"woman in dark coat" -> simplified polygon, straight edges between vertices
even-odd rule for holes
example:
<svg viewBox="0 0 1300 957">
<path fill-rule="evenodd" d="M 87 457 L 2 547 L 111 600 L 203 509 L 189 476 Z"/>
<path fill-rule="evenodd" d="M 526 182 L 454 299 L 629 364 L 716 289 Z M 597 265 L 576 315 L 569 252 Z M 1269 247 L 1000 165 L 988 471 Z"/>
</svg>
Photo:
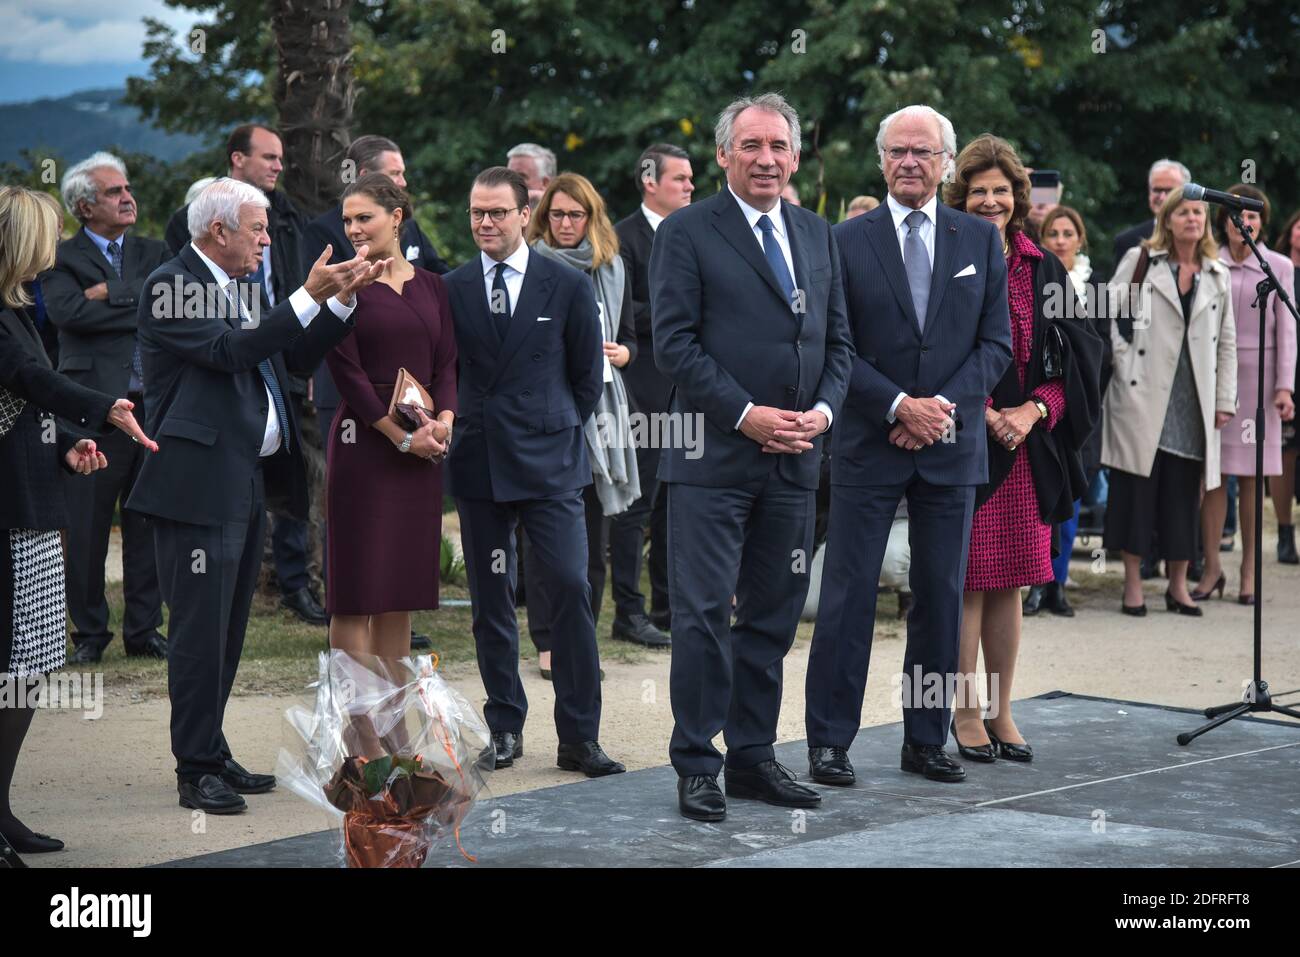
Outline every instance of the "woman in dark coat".
<svg viewBox="0 0 1300 957">
<path fill-rule="evenodd" d="M 156 452 L 157 446 L 142 433 L 131 411 L 133 403 L 84 388 L 54 371 L 26 308 L 32 304 L 22 285 L 53 266 L 62 217 L 58 204 L 46 194 L 17 187 L 0 187 L 0 489 L 0 633 L 0 857 L 0 867 L 23 866 L 16 852 L 33 853 L 60 850 L 63 842 L 31 831 L 12 813 L 10 788 L 18 755 L 33 716 L 32 698 L 46 674 L 60 669 L 65 661 L 67 635 L 63 559 L 59 530 L 68 525 L 60 468 L 83 475 L 108 465 L 93 439 L 55 424 L 56 414 L 77 429 L 101 434 L 116 426 Z"/>
<path fill-rule="evenodd" d="M 331 647 L 386 657 L 403 657 L 410 652 L 410 611 L 438 608 L 443 487 L 441 460 L 449 446 L 456 405 L 456 345 L 446 288 L 441 277 L 411 265 L 402 255 L 398 235 L 411 210 L 406 194 L 383 174 L 368 174 L 344 191 L 343 225 L 355 249 L 367 245 L 369 261 L 392 260 L 379 280 L 358 293 L 354 333 L 327 355 L 326 362 L 342 399 L 329 434 L 327 449 L 327 602 Z M 405 368 L 429 392 L 436 416 L 410 433 L 387 417 L 398 369 Z"/>
</svg>

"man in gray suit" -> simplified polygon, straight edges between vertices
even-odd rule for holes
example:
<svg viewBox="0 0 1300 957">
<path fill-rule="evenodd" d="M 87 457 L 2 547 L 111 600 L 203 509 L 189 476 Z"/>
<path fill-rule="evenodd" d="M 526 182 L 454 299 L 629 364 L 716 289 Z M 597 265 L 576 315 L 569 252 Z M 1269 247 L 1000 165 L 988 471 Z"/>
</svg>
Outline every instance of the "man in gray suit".
<svg viewBox="0 0 1300 957">
<path fill-rule="evenodd" d="M 818 216 L 782 201 L 780 194 L 799 165 L 800 135 L 798 115 L 777 93 L 736 100 L 720 114 L 715 132 L 717 164 L 726 172 L 727 189 L 678 211 L 660 223 L 649 266 L 655 363 L 673 385 L 672 416 L 698 416 L 703 425 L 699 449 L 663 448 L 658 477 L 667 485 L 672 626 L 671 698 L 675 723 L 669 754 L 679 777 L 679 808 L 685 817 L 715 822 L 725 816 L 726 801 L 716 779 L 725 761 L 711 741 L 720 731 L 725 735 L 726 795 L 791 807 L 816 807 L 821 798 L 773 759 L 785 654 L 790 650 L 808 586 L 822 433 L 828 429 L 845 393 L 853 353 L 840 280 L 840 258 L 829 225 Z"/>
</svg>

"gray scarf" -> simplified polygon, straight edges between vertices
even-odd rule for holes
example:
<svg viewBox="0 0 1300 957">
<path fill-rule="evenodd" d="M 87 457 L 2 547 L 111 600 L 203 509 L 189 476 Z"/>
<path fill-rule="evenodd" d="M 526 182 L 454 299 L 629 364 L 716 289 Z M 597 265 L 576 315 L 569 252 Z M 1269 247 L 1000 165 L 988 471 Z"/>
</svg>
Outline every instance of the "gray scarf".
<svg viewBox="0 0 1300 957">
<path fill-rule="evenodd" d="M 583 425 L 598 498 L 605 516 L 612 516 L 624 511 L 642 495 L 629 418 L 629 406 L 627 393 L 619 368 L 612 367 L 612 381 L 605 383 L 594 412 Z M 621 256 L 593 271 L 593 249 L 586 238 L 575 248 L 552 248 L 539 238 L 530 247 L 540 255 L 561 262 L 587 274 L 592 280 L 597 301 L 603 308 L 603 341 L 617 342 L 626 276 Z"/>
</svg>

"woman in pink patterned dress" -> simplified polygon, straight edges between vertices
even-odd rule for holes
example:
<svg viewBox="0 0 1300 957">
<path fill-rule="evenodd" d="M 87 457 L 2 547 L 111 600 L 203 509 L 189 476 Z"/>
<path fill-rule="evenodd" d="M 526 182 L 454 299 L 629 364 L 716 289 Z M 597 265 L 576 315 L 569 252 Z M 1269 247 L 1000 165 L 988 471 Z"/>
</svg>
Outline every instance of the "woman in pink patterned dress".
<svg viewBox="0 0 1300 957">
<path fill-rule="evenodd" d="M 955 178 L 945 197 L 947 204 L 994 223 L 1002 234 L 1007 258 L 1013 362 L 985 406 L 989 438 L 989 481 L 978 489 L 966 571 L 957 691 L 952 732 L 963 757 L 988 763 L 998 758 L 1028 762 L 1034 754 L 1011 718 L 1010 701 L 1022 623 L 1020 588 L 1052 581 L 1053 525 L 1072 515 L 1074 498 L 1086 488 L 1079 452 L 1095 421 L 1099 407 L 1098 376 L 1101 341 L 1074 307 L 1076 294 L 1061 261 L 1035 244 L 1022 230 L 1029 207 L 1030 181 L 1022 163 L 1008 142 L 986 133 L 969 143 L 957 158 Z M 979 700 L 972 693 L 981 646 L 988 685 L 989 718 L 983 720 Z M 1046 315 L 1071 317 L 1056 322 L 1045 318 L 1045 307 L 1054 296 L 1057 303 Z M 1045 370 L 1044 351 L 1052 355 Z"/>
</svg>

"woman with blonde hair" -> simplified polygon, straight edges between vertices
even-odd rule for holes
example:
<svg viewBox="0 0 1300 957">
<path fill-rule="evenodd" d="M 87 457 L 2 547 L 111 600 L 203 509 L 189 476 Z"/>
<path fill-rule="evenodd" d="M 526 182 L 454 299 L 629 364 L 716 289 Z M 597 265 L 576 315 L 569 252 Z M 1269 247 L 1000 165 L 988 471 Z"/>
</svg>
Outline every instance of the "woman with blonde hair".
<svg viewBox="0 0 1300 957">
<path fill-rule="evenodd" d="M 544 192 L 529 224 L 527 239 L 533 252 L 583 271 L 591 278 L 603 328 L 603 347 L 605 362 L 604 388 L 594 413 L 584 425 L 587 450 L 592 463 L 594 482 L 584 489 L 589 551 L 588 571 L 593 619 L 598 621 L 604 592 L 609 516 L 621 513 L 640 497 L 640 483 L 629 417 L 629 398 L 620 371 L 636 358 L 636 340 L 632 312 L 631 284 L 627 279 L 617 237 L 601 196 L 587 178 L 567 171 L 554 178 Z M 541 654 L 540 668 L 549 672 L 549 616 L 544 595 L 531 588 L 526 591 L 530 633 Z M 526 568 L 527 581 L 541 580 Z M 532 550 L 525 552 L 527 564 Z"/>
<path fill-rule="evenodd" d="M 44 676 L 65 664 L 67 636 L 63 559 L 59 530 L 69 525 L 60 466 L 65 473 L 88 474 L 107 465 L 107 459 L 87 433 L 103 434 L 115 426 L 155 452 L 158 446 L 145 436 L 132 414 L 133 403 L 82 387 L 53 370 L 27 309 L 33 303 L 24 286 L 53 265 L 62 223 L 61 208 L 51 195 L 19 187 L 0 186 L 0 489 L 0 530 L 0 695 L 7 704 L 0 707 L 0 867 L 23 867 L 19 854 L 58 851 L 63 843 L 30 830 L 15 816 L 10 804 L 10 788 L 17 758 L 34 713 L 34 696 Z"/>
<path fill-rule="evenodd" d="M 1170 193 L 1162 203 L 1151 238 L 1124 254 L 1110 281 L 1108 291 L 1113 372 L 1103 406 L 1102 463 L 1111 469 L 1103 545 L 1123 552 L 1125 583 L 1121 612 L 1134 616 L 1146 615 L 1139 565 L 1154 545 L 1166 563 L 1169 586 L 1164 596 L 1167 610 L 1190 616 L 1202 615 L 1187 587 L 1187 565 L 1195 555 L 1201 484 L 1211 493 L 1220 486 L 1220 445 L 1217 433 L 1237 412 L 1237 362 L 1231 279 L 1209 227 L 1206 203 L 1186 199 L 1181 188 Z"/>
</svg>

